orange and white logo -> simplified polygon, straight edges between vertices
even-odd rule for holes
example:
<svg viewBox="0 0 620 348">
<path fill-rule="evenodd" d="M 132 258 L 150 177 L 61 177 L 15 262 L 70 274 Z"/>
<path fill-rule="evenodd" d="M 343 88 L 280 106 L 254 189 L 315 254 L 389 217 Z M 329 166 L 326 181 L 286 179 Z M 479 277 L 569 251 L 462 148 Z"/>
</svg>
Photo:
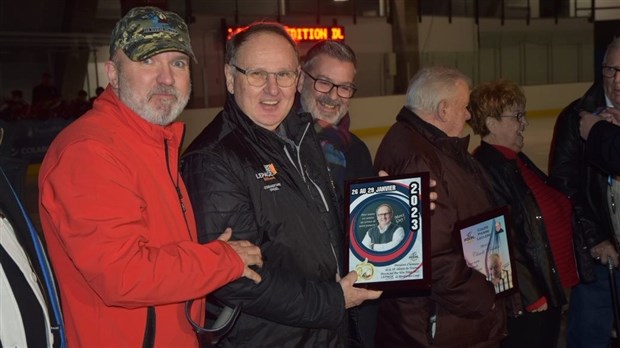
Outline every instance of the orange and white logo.
<svg viewBox="0 0 620 348">
<path fill-rule="evenodd" d="M 265 180 L 265 181 L 274 179 L 274 178 L 277 173 L 277 171 L 273 163 L 271 163 L 263 165 L 264 169 L 264 172 L 260 172 L 255 174 L 257 179 L 261 179 Z"/>
</svg>

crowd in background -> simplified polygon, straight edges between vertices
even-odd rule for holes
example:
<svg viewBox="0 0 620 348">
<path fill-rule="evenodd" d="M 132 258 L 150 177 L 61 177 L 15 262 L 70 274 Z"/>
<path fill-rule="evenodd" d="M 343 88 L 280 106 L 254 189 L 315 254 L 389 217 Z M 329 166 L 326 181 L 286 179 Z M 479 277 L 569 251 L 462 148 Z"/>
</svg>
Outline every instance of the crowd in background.
<svg viewBox="0 0 620 348">
<path fill-rule="evenodd" d="M 12 90 L 9 96 L 4 99 L 0 105 L 0 119 L 9 122 L 27 120 L 45 120 L 58 118 L 67 119 L 75 119 L 82 115 L 91 108 L 95 98 L 103 92 L 103 87 L 98 87 L 95 92 L 95 95 L 89 98 L 88 93 L 83 89 L 78 91 L 73 99 L 67 100 L 62 99 L 61 95 L 57 88 L 53 83 L 50 74 L 44 73 L 40 83 L 33 88 L 32 93 L 32 100 L 30 104 L 25 100 L 23 91 L 18 89 Z"/>
</svg>

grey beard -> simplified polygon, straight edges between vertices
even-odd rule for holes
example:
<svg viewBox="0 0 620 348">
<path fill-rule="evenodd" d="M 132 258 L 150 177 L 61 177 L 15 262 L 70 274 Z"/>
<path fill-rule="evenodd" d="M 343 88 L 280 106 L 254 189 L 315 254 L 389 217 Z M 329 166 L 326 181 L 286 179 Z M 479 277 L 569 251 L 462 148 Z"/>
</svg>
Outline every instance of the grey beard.
<svg viewBox="0 0 620 348">
<path fill-rule="evenodd" d="M 139 100 L 136 100 L 135 96 L 125 84 L 123 79 L 119 77 L 118 95 L 120 100 L 128 106 L 128 107 L 142 118 L 151 123 L 163 126 L 170 124 L 181 114 L 187 104 L 191 90 L 191 84 L 186 98 L 181 98 L 175 88 L 168 86 L 158 86 L 153 90 L 149 91 L 146 102 L 141 105 Z M 161 92 L 175 95 L 178 99 L 174 102 L 164 106 L 164 110 L 159 109 L 155 109 L 147 103 L 151 96 L 155 93 L 161 93 Z"/>
</svg>

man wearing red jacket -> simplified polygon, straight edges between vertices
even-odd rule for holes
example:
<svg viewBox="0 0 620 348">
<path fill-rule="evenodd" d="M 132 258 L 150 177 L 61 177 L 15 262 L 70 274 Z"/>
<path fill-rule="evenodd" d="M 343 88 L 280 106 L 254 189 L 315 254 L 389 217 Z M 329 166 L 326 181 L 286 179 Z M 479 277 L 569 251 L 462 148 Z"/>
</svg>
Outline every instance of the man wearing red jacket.
<svg viewBox="0 0 620 348">
<path fill-rule="evenodd" d="M 260 249 L 246 241 L 228 241 L 232 233 L 229 229 L 214 242 L 202 245 L 197 243 L 194 216 L 185 186 L 178 172 L 178 155 L 184 126 L 174 121 L 186 105 L 191 89 L 189 64 L 193 54 L 186 25 L 178 15 L 151 7 L 134 8 L 118 22 L 112 34 L 110 60 L 104 64 L 110 83 L 91 110 L 60 133 L 48 150 L 39 174 L 41 221 L 51 260 L 57 275 L 67 330 L 67 340 L 70 347 L 136 347 L 140 346 L 177 347 L 197 346 L 198 342 L 184 314 L 184 301 L 198 298 L 242 276 L 259 281 L 261 277 L 247 266 L 262 265 Z M 204 305 L 194 306 L 191 314 L 193 321 L 202 322 Z"/>
</svg>

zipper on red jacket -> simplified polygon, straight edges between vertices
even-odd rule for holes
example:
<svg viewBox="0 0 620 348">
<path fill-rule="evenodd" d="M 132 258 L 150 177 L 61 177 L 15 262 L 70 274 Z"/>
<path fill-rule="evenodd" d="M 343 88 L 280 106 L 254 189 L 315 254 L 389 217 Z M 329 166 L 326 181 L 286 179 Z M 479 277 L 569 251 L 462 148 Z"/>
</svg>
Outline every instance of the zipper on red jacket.
<svg viewBox="0 0 620 348">
<path fill-rule="evenodd" d="M 176 181 L 173 177 L 170 166 L 168 142 L 167 139 L 164 139 L 165 158 L 166 162 L 166 167 L 170 178 L 176 190 L 182 212 L 184 219 L 185 224 L 190 240 L 193 240 L 190 229 L 186 214 L 186 208 L 183 200 L 183 196 L 179 184 L 179 172 L 177 169 L 177 176 Z"/>
</svg>

